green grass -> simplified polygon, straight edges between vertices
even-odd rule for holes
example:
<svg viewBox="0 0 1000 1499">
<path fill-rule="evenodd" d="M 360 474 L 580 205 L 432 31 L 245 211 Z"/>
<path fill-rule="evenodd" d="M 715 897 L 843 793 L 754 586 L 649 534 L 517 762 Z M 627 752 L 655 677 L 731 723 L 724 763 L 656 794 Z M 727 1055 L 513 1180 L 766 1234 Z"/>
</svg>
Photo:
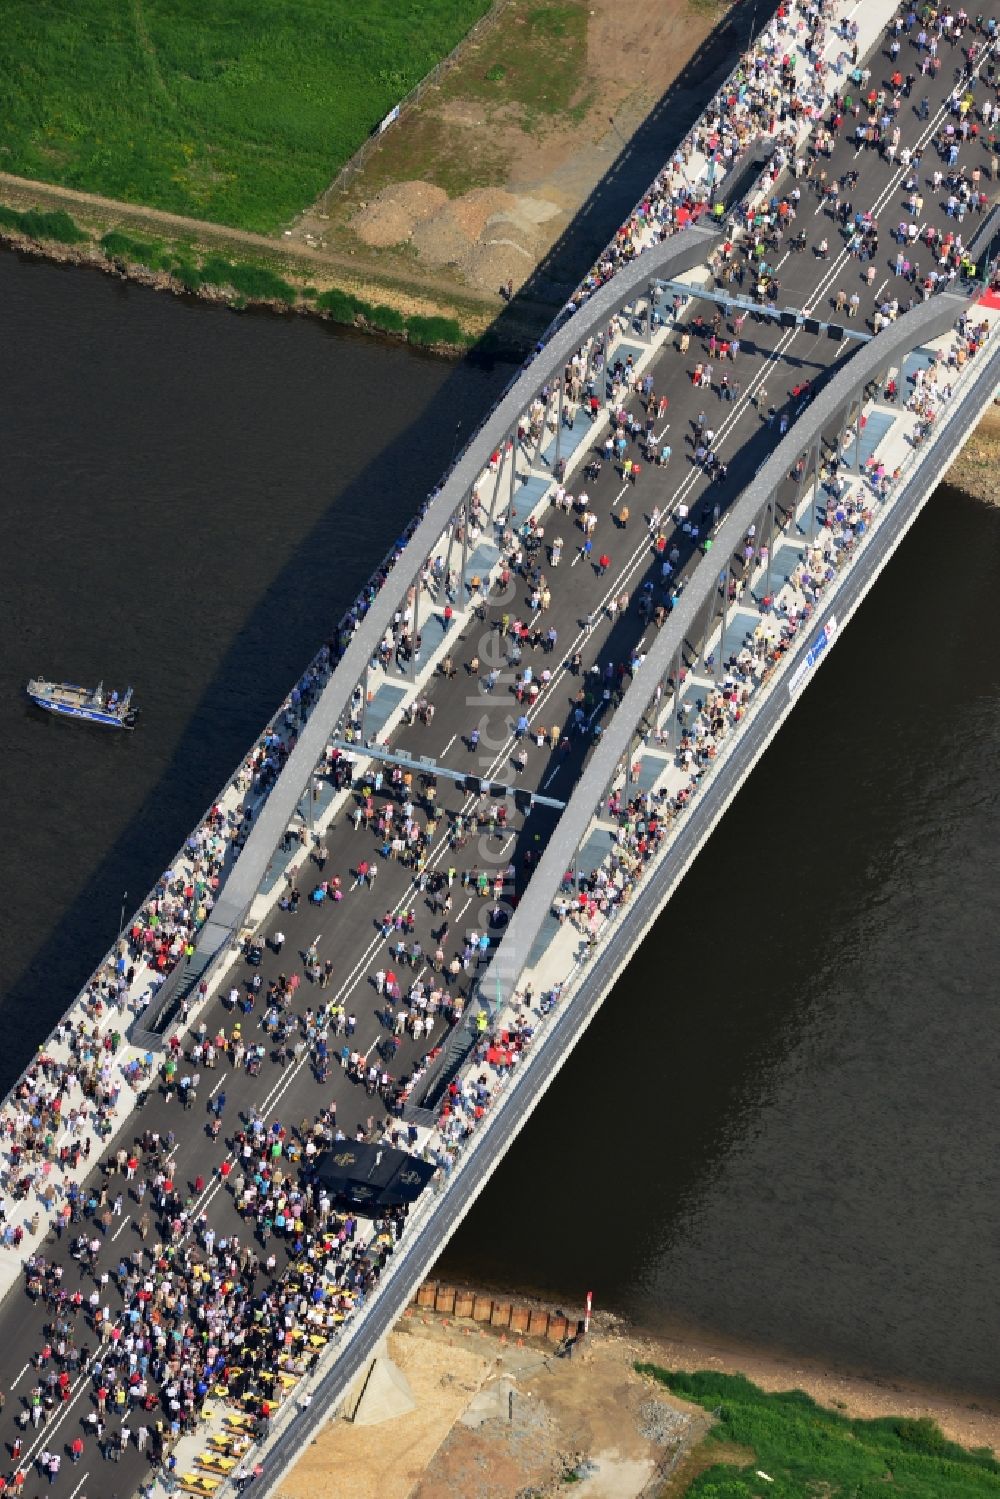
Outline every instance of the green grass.
<svg viewBox="0 0 1000 1499">
<path fill-rule="evenodd" d="M 465 341 L 460 326 L 456 320 L 440 316 L 429 316 L 411 315 L 406 322 L 407 334 L 410 342 L 426 346 L 442 344 L 458 345 Z"/>
<path fill-rule="evenodd" d="M 501 13 L 499 21 L 479 46 L 480 66 L 462 66 L 443 81 L 442 93 L 456 97 L 476 97 L 495 103 L 520 105 L 526 127 L 530 128 L 543 117 L 568 112 L 578 91 L 586 62 L 586 43 L 589 8 L 585 0 L 558 0 L 554 3 L 522 2 Z"/>
<path fill-rule="evenodd" d="M 651 1365 L 636 1365 L 638 1371 L 651 1376 L 681 1398 L 696 1402 L 719 1416 L 706 1442 L 733 1444 L 755 1452 L 754 1461 L 741 1468 L 718 1462 L 697 1476 L 688 1490 L 688 1499 L 848 1499 L 979 1499 L 983 1496 L 1000 1496 L 1000 1464 L 985 1450 L 970 1451 L 946 1439 L 932 1421 L 890 1417 L 873 1420 L 852 1419 L 818 1405 L 800 1390 L 768 1395 L 742 1376 L 727 1376 L 712 1372 L 672 1373 Z M 773 1481 L 758 1476 L 758 1469 Z"/>
<path fill-rule="evenodd" d="M 242 228 L 270 233 L 318 195 L 383 116 L 447 53 L 488 8 L 487 0 L 267 0 L 6 0 L 0 32 L 0 170 Z"/>
<path fill-rule="evenodd" d="M 203 284 L 232 287 L 240 298 L 259 300 L 277 300 L 292 306 L 297 300 L 296 290 L 286 281 L 269 268 L 258 264 L 230 261 L 219 255 L 208 255 L 199 267 Z"/>
</svg>

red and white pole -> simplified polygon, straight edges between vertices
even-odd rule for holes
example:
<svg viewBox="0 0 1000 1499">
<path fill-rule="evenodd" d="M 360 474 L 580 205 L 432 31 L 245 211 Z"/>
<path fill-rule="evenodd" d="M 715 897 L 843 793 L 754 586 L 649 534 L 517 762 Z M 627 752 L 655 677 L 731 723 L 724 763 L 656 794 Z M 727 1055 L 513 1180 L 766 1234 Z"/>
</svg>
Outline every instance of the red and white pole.
<svg viewBox="0 0 1000 1499">
<path fill-rule="evenodd" d="M 593 1300 L 593 1292 L 588 1292 L 586 1297 L 585 1310 L 584 1326 L 583 1330 L 585 1335 L 589 1332 L 592 1310 Z"/>
</svg>

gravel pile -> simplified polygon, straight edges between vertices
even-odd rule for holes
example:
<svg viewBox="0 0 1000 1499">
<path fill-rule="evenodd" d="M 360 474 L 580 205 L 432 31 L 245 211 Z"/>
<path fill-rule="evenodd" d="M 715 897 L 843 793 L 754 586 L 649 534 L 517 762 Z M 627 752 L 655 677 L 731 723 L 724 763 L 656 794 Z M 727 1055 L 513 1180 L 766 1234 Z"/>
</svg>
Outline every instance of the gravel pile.
<svg viewBox="0 0 1000 1499">
<path fill-rule="evenodd" d="M 389 184 L 352 218 L 351 227 L 363 243 L 375 249 L 405 242 L 410 239 L 415 226 L 433 217 L 449 201 L 444 190 L 432 184 L 418 181 Z"/>
<path fill-rule="evenodd" d="M 637 1424 L 640 1434 L 647 1440 L 658 1445 L 666 1446 L 675 1444 L 681 1440 L 691 1420 L 690 1416 L 656 1400 L 648 1400 L 641 1406 Z"/>
<path fill-rule="evenodd" d="M 425 264 L 435 267 L 458 263 L 470 248 L 470 238 L 455 211 L 455 205 L 449 201 L 436 214 L 415 227 L 412 237 L 412 242 Z"/>
<path fill-rule="evenodd" d="M 484 188 L 474 188 L 452 201 L 451 208 L 459 224 L 471 240 L 477 239 L 482 233 L 489 219 L 496 214 L 514 210 L 519 202 L 514 195 L 498 189 Z"/>
<path fill-rule="evenodd" d="M 468 284 L 493 292 L 511 280 L 516 291 L 532 271 L 535 263 L 534 255 L 516 242 L 501 236 L 491 237 L 473 244 L 460 259 L 459 266 Z"/>
</svg>

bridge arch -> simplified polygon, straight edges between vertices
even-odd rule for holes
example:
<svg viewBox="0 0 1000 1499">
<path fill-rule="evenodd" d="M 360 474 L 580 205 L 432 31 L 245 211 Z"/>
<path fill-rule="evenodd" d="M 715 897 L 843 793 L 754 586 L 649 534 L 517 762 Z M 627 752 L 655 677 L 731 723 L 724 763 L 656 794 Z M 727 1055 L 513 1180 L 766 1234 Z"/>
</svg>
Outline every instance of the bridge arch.
<svg viewBox="0 0 1000 1499">
<path fill-rule="evenodd" d="M 512 384 L 460 456 L 423 517 L 355 633 L 317 703 L 264 806 L 199 939 L 195 964 L 211 961 L 238 930 L 262 880 L 272 853 L 292 818 L 329 738 L 350 707 L 352 696 L 402 600 L 416 582 L 427 559 L 483 471 L 490 453 L 511 434 L 538 391 L 591 337 L 604 331 L 609 319 L 648 290 L 657 279 L 672 279 L 705 263 L 721 242 L 719 231 L 708 226 L 693 225 L 643 252 L 606 283 L 559 329 Z"/>
</svg>

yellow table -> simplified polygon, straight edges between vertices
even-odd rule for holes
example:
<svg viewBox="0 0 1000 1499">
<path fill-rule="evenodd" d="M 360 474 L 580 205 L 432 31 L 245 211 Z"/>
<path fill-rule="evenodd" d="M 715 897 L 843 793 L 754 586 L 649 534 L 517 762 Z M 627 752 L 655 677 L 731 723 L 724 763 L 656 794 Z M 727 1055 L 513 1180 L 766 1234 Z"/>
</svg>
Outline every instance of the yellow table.
<svg viewBox="0 0 1000 1499">
<path fill-rule="evenodd" d="M 228 1476 L 238 1464 L 238 1459 L 220 1454 L 216 1452 L 207 1452 L 196 1457 L 196 1465 L 202 1470 L 217 1474 L 222 1477 Z"/>
<path fill-rule="evenodd" d="M 208 1477 L 202 1474 L 190 1473 L 184 1473 L 179 1480 L 181 1489 L 190 1493 L 205 1496 L 211 1496 L 215 1494 L 221 1485 L 222 1480 Z"/>
</svg>

